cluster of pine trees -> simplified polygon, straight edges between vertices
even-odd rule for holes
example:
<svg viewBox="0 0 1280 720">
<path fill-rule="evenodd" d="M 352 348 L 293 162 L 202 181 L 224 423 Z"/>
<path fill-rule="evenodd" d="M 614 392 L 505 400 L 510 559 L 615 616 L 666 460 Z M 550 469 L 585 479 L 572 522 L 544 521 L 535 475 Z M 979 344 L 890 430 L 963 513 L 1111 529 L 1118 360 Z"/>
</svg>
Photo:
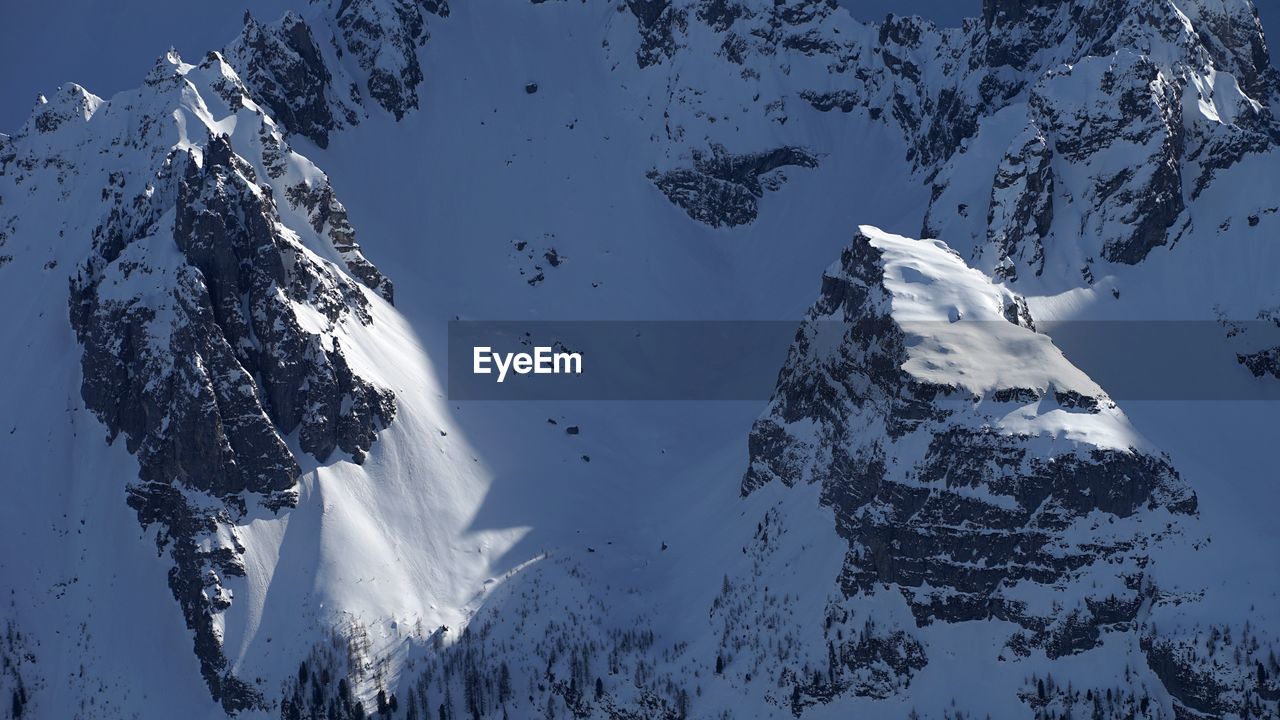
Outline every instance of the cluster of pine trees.
<svg viewBox="0 0 1280 720">
<path fill-rule="evenodd" d="M 612 625 L 606 603 L 594 594 L 566 595 L 557 583 L 543 583 L 543 568 L 530 568 L 502 589 L 505 596 L 485 608 L 459 632 L 442 627 L 427 635 L 420 626 L 411 633 L 416 641 L 395 688 L 387 687 L 378 669 L 367 667 L 367 638 L 357 626 L 350 629 L 356 635 L 344 644 L 335 641 L 316 649 L 286 686 L 281 705 L 281 720 L 506 720 L 510 718 L 563 720 L 606 717 L 621 720 L 687 720 L 694 696 L 702 691 L 695 681 L 701 671 L 692 661 L 687 644 L 661 645 L 654 630 L 643 622 L 626 626 Z M 579 571 L 570 559 L 548 562 L 549 567 L 572 577 Z M 367 694 L 376 686 L 376 701 Z"/>
<path fill-rule="evenodd" d="M 1138 674 L 1130 666 L 1126 666 L 1122 682 L 1107 688 L 1077 688 L 1070 682 L 1061 685 L 1050 673 L 1043 676 L 1032 674 L 1019 694 L 1020 699 L 1032 709 L 1036 720 L 1064 720 L 1068 718 L 1079 720 L 1160 720 L 1167 717 L 1158 701 L 1153 699 Z"/>
</svg>

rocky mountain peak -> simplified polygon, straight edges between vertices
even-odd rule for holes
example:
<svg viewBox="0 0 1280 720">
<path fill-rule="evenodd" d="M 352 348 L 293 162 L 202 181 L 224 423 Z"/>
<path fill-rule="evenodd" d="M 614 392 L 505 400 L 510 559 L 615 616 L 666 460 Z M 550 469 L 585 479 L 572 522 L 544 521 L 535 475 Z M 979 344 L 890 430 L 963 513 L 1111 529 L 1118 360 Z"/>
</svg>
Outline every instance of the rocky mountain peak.
<svg viewBox="0 0 1280 720">
<path fill-rule="evenodd" d="M 40 95 L 29 119 L 18 134 L 25 135 L 33 132 L 42 133 L 52 133 L 66 123 L 74 121 L 88 121 L 103 101 L 76 83 L 67 83 L 59 87 L 52 99 Z"/>
<path fill-rule="evenodd" d="M 1058 350 L 1056 322 L 1082 315 L 1170 319 L 1214 308 L 1250 383 L 1280 378 L 1275 342 L 1251 334 L 1280 322 L 1274 281 L 1275 83 L 1256 16 L 1247 0 L 986 0 L 981 17 L 947 29 L 915 16 L 862 25 L 830 0 L 644 0 L 470 5 L 456 13 L 432 0 L 317 0 L 273 20 L 246 14 L 239 36 L 194 64 L 167 52 L 140 87 L 104 101 L 71 84 L 44 98 L 20 133 L 0 137 L 0 297 L 9 309 L 0 398 L 21 409 L 0 433 L 14 475 L 54 481 L 10 483 L 0 514 L 4 542 L 33 548 L 0 556 L 7 605 L 0 607 L 0 694 L 23 716 L 194 716 L 222 710 L 257 717 L 691 717 L 877 715 L 1141 718 L 1274 717 L 1280 696 L 1266 535 L 1269 456 L 1249 449 L 1274 412 L 1127 406 Z M 528 317 L 627 316 L 639 305 L 669 317 L 787 317 L 812 299 L 765 410 L 752 424 L 741 467 L 742 403 L 639 411 L 584 402 L 552 411 L 451 401 L 438 382 L 443 321 L 528 308 Z M 163 694 L 120 659 L 139 657 L 108 624 L 129 613 L 161 629 L 175 603 L 186 628 Z M 802 285 L 863 216 L 910 228 L 928 203 L 923 241 L 859 226 L 810 297 Z M 397 290 L 359 245 L 366 237 L 403 268 L 403 317 L 391 305 Z M 416 114 L 430 89 L 449 111 Z M 469 58 L 476 40 L 503 52 Z M 303 153 L 341 169 L 333 180 Z"/>
<path fill-rule="evenodd" d="M 940 242 L 909 240 L 864 227 L 823 278 L 822 292 L 797 336 L 768 410 L 754 425 L 749 442 L 751 461 L 741 488 L 748 495 L 771 483 L 820 485 L 821 503 L 834 511 L 836 530 L 850 548 L 838 583 L 847 596 L 871 595 L 885 585 L 901 593 L 918 625 L 997 618 L 1019 627 L 1005 641 L 1010 656 L 1024 655 L 1036 648 L 1053 658 L 1095 648 L 1107 633 L 1126 630 L 1151 590 L 1142 571 L 1155 549 L 1196 514 L 1197 499 L 1165 457 L 1152 452 L 1105 393 L 1064 359 L 1049 339 L 1032 330 L 1021 299 L 974 271 Z M 1035 587 L 1054 588 L 1055 608 L 1043 604 Z"/>
<path fill-rule="evenodd" d="M 214 617 L 231 603 L 218 577 L 244 573 L 233 527 L 254 506 L 276 513 L 295 504 L 299 464 L 284 437 L 297 430 L 299 447 L 323 463 L 339 447 L 357 463 L 395 412 L 394 397 L 353 372 L 336 337 L 326 330 L 305 329 L 296 307 L 307 306 L 334 325 L 372 322 L 368 304 L 357 284 L 308 252 L 281 223 L 269 186 L 259 185 L 253 165 L 237 154 L 227 136 L 212 134 L 201 147 L 174 151 L 152 185 L 158 189 L 132 203 L 146 209 L 147 222 L 103 228 L 95 255 L 71 284 L 71 323 L 83 347 L 83 398 L 114 437 L 122 433 L 140 465 L 138 482 L 130 484 L 129 501 L 143 524 L 163 527 L 157 542 L 175 561 L 169 584 L 195 636 L 195 649 L 210 690 L 229 712 L 257 706 L 260 695 L 227 670 Z"/>
<path fill-rule="evenodd" d="M 301 468 L 340 460 L 361 463 L 396 412 L 395 395 L 369 379 L 367 368 L 348 354 L 360 330 L 372 326 L 392 284 L 363 256 L 346 213 L 324 174 L 290 147 L 276 123 L 223 55 L 213 52 L 193 66 L 171 51 L 160 58 L 140 88 L 105 101 L 70 83 L 39 105 L 21 132 L 4 142 L 0 175 L 33 198 L 81 198 L 74 216 L 88 226 L 78 229 L 58 220 L 3 210 L 0 235 L 56 232 L 81 248 L 69 282 L 69 320 L 81 348 L 79 396 L 105 429 L 108 443 L 120 438 L 137 463 L 136 477 L 123 478 L 127 502 L 143 526 L 156 528 L 156 548 L 172 562 L 167 576 L 211 695 L 230 713 L 266 706 L 262 689 L 237 675 L 223 649 L 223 614 L 233 603 L 227 579 L 245 575 L 240 523 L 285 512 L 296 505 Z M 277 40 L 249 18 L 251 42 L 236 50 L 289 47 L 298 59 L 306 58 L 306 28 L 295 14 L 281 19 Z M 252 83 L 261 86 L 283 65 L 251 67 Z M 295 125 L 317 105 L 283 105 Z M 270 101 L 302 102 L 301 96 L 277 94 Z"/>
<path fill-rule="evenodd" d="M 1016 23 L 1024 20 L 1030 15 L 1042 10 L 1055 8 L 1062 5 L 1051 0 L 983 0 L 982 9 L 982 16 L 985 23 L 989 27 L 997 23 Z"/>
</svg>

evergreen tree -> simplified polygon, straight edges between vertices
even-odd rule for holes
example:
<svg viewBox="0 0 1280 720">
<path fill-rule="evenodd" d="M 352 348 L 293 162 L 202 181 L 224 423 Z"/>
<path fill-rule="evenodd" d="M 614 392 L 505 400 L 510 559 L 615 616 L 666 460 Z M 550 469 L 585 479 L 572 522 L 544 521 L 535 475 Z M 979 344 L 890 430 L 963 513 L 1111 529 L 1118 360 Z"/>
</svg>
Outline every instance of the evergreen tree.
<svg viewBox="0 0 1280 720">
<path fill-rule="evenodd" d="M 412 689 L 410 689 L 407 698 L 407 703 L 406 707 L 405 720 L 420 720 L 418 706 Z"/>
<path fill-rule="evenodd" d="M 510 700 L 512 695 L 511 676 L 507 663 L 504 661 L 501 665 L 499 675 L 499 685 L 498 689 L 499 695 L 499 702 L 505 705 Z"/>
</svg>

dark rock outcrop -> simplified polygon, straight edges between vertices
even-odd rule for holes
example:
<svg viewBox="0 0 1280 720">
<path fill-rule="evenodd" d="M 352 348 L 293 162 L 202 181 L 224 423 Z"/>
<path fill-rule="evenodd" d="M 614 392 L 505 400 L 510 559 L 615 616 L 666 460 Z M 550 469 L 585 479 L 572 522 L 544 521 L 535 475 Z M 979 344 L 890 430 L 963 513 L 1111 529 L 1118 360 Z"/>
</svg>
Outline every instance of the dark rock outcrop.
<svg viewBox="0 0 1280 720">
<path fill-rule="evenodd" d="M 1280 380 L 1280 347 L 1274 347 L 1268 349 L 1245 354 L 1239 354 L 1237 358 L 1240 364 L 1244 366 L 1256 377 L 1264 377 L 1268 375 Z"/>
<path fill-rule="evenodd" d="M 254 97 L 277 121 L 293 132 L 309 138 L 320 147 L 327 147 L 331 131 L 358 123 L 359 117 L 353 106 L 359 106 L 359 96 L 349 89 L 345 98 L 334 84 L 334 80 L 310 26 L 293 12 L 288 12 L 278 22 L 269 25 L 258 22 L 246 11 L 242 33 L 225 49 L 226 56 Z"/>
<path fill-rule="evenodd" d="M 1052 134 L 1055 150 L 1066 162 L 1083 167 L 1116 168 L 1093 171 L 1086 192 L 1086 229 L 1102 239 L 1102 255 L 1110 261 L 1127 264 L 1139 263 L 1153 248 L 1168 243 L 1167 231 L 1185 207 L 1180 173 L 1184 137 L 1180 88 L 1164 80 L 1159 67 L 1143 56 L 1123 54 L 1113 60 L 1092 59 L 1067 71 L 1051 72 L 1032 95 L 1031 103 L 1037 124 Z M 1065 90 L 1077 82 L 1097 87 L 1102 95 L 1084 106 L 1073 103 Z M 1073 83 L 1075 73 L 1083 76 Z"/>
<path fill-rule="evenodd" d="M 640 45 L 636 52 L 637 63 L 643 68 L 657 63 L 666 58 L 670 58 L 675 50 L 675 33 L 684 29 L 687 22 L 685 13 L 670 0 L 627 0 L 626 7 L 635 17 L 638 23 L 641 40 Z"/>
<path fill-rule="evenodd" d="M 1054 178 L 1052 168 L 1053 151 L 1046 139 L 1034 127 L 1030 126 L 1002 159 L 993 182 L 987 220 L 987 241 L 998 248 L 1002 261 L 996 270 L 1001 276 L 1011 280 L 1016 278 L 1018 266 L 1028 266 L 1038 275 L 1044 271 L 1043 240 L 1049 233 L 1053 217 Z"/>
<path fill-rule="evenodd" d="M 738 155 L 733 155 L 717 144 L 708 152 L 694 152 L 693 168 L 650 173 L 650 178 L 671 202 L 684 209 L 693 219 L 715 227 L 743 225 L 752 222 L 758 215 L 758 201 L 767 189 L 777 189 L 785 179 L 771 173 L 784 167 L 792 166 L 806 168 L 816 167 L 818 158 L 801 148 L 783 147 L 768 151 Z"/>
<path fill-rule="evenodd" d="M 346 54 L 352 58 L 365 78 L 365 89 L 374 101 L 398 120 L 418 106 L 417 88 L 424 78 L 417 51 L 429 38 L 427 18 L 432 15 L 444 17 L 450 12 L 445 0 L 395 0 L 388 2 L 373 0 L 342 0 L 335 11 L 334 20 L 339 41 Z"/>
<path fill-rule="evenodd" d="M 1238 363 L 1248 370 L 1254 377 L 1263 378 L 1269 377 L 1280 380 L 1280 345 L 1273 345 L 1280 330 L 1280 306 L 1258 312 L 1255 320 L 1241 323 L 1224 320 L 1220 321 L 1227 329 L 1227 337 L 1243 344 L 1246 348 L 1235 353 Z"/>
<path fill-rule="evenodd" d="M 312 187 L 304 183 L 287 188 L 286 195 L 294 206 L 306 209 L 312 227 L 316 232 L 326 236 L 342 258 L 349 272 L 390 303 L 394 303 L 394 284 L 366 258 L 355 238 L 355 231 L 348 218 L 346 210 L 328 183 Z"/>
<path fill-rule="evenodd" d="M 261 23 L 246 13 L 242 33 L 227 46 L 226 54 L 254 100 L 270 112 L 274 119 L 290 132 L 306 136 L 322 148 L 327 146 L 331 132 L 357 124 L 375 104 L 399 119 L 419 107 L 418 87 L 424 78 L 418 52 L 429 39 L 428 18 L 449 16 L 448 4 L 442 0 L 332 0 L 317 13 L 308 15 L 309 21 L 290 11 L 273 23 Z"/>
</svg>

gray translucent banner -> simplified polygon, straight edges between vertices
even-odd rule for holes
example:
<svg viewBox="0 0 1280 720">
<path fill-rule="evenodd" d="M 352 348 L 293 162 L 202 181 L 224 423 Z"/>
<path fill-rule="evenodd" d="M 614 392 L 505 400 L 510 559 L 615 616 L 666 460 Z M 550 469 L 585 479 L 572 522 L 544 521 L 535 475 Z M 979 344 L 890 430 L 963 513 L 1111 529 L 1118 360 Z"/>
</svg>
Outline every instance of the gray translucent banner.
<svg viewBox="0 0 1280 720">
<path fill-rule="evenodd" d="M 449 323 L 447 380 L 449 400 L 563 400 L 764 401 L 769 399 L 800 323 L 789 321 L 454 321 Z M 1280 329 L 1272 322 L 1152 321 L 1070 321 L 1039 325 L 1072 362 L 1118 400 L 1280 400 L 1280 350 Z M 993 338 L 1011 329 L 1006 323 L 989 323 Z M 929 333 L 928 323 L 911 323 L 906 332 Z M 847 328 L 833 321 L 831 331 L 842 334 Z"/>
</svg>

